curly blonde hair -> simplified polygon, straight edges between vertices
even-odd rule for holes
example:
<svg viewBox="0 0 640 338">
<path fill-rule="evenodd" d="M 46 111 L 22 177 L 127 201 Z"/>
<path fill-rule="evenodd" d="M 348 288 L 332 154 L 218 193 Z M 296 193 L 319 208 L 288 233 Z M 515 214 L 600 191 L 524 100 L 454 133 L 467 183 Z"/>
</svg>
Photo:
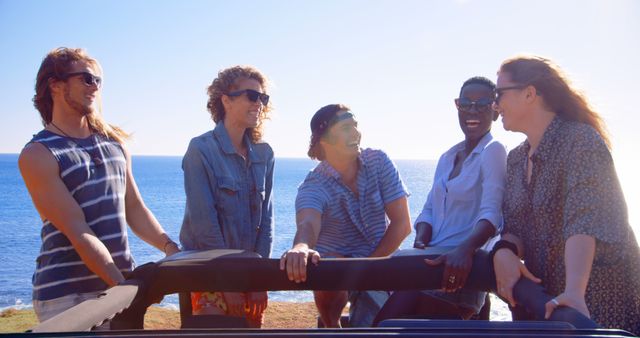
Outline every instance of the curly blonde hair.
<svg viewBox="0 0 640 338">
<path fill-rule="evenodd" d="M 210 113 L 212 120 L 216 123 L 224 120 L 226 113 L 221 99 L 222 95 L 227 94 L 237 89 L 237 82 L 241 79 L 253 79 L 259 82 L 264 92 L 267 93 L 268 79 L 258 70 L 251 66 L 239 66 L 239 65 L 221 70 L 208 88 L 207 91 L 209 98 L 207 102 L 207 108 Z M 264 120 L 269 119 L 269 112 L 273 109 L 270 102 L 264 106 L 260 113 L 257 126 L 253 128 L 248 128 L 246 132 L 254 143 L 261 141 L 263 133 L 263 124 Z"/>
</svg>

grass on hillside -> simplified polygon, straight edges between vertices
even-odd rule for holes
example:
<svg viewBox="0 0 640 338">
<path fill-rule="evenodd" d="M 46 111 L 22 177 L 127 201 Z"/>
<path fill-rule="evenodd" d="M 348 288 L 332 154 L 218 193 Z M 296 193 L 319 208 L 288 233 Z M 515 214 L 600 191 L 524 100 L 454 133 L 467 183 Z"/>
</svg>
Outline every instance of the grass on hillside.
<svg viewBox="0 0 640 338">
<path fill-rule="evenodd" d="M 279 302 L 270 302 L 265 314 L 265 322 L 263 328 L 311 328 L 316 327 L 317 310 L 312 302 L 301 303 Z M 37 319 L 33 310 L 23 310 L 9 309 L 0 313 L 0 333 L 12 333 L 23 332 L 37 324 Z M 176 329 L 180 327 L 179 311 L 156 307 L 150 307 L 147 312 L 144 325 L 145 329 Z"/>
</svg>

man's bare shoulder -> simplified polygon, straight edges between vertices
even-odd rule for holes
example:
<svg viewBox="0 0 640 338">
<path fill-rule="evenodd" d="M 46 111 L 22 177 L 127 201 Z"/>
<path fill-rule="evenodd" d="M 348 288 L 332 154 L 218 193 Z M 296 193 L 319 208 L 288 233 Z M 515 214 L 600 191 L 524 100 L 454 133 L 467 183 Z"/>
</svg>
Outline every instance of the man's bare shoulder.
<svg viewBox="0 0 640 338">
<path fill-rule="evenodd" d="M 57 174 L 58 167 L 55 159 L 49 150 L 43 145 L 37 142 L 33 142 L 26 145 L 21 152 L 18 159 L 18 164 L 23 176 L 32 173 L 52 172 Z"/>
</svg>

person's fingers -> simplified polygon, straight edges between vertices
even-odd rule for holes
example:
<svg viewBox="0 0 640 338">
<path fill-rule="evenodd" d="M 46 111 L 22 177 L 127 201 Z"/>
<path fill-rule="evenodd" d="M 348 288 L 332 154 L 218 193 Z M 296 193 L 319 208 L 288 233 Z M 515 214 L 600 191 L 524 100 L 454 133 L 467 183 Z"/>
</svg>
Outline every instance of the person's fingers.
<svg viewBox="0 0 640 338">
<path fill-rule="evenodd" d="M 444 288 L 446 292 L 452 292 L 456 290 L 455 284 L 456 286 L 457 277 L 453 274 L 449 274 L 442 277 L 446 277 L 446 279 L 443 283 L 442 287 Z"/>
<path fill-rule="evenodd" d="M 513 293 L 513 287 L 511 286 L 509 286 L 504 288 L 505 295 L 505 299 L 508 301 L 512 308 L 516 306 L 515 298 L 514 300 Z"/>
<path fill-rule="evenodd" d="M 513 300 L 512 287 L 502 282 L 498 281 L 497 282 L 497 289 L 498 293 L 511 307 L 515 307 L 516 304 L 514 298 Z"/>
<path fill-rule="evenodd" d="M 549 319 L 554 310 L 559 306 L 560 306 L 560 304 L 556 298 L 554 298 L 545 304 L 545 314 L 544 318 L 547 319 Z"/>
<path fill-rule="evenodd" d="M 541 279 L 535 276 L 528 270 L 524 264 L 521 264 L 520 267 L 520 271 L 522 275 L 531 280 L 537 283 L 541 283 Z"/>
<path fill-rule="evenodd" d="M 311 254 L 312 255 L 311 258 L 313 264 L 316 265 L 319 263 L 320 258 L 320 254 L 316 251 L 312 251 Z"/>
<path fill-rule="evenodd" d="M 454 276 L 455 276 L 455 281 L 452 285 L 453 290 L 456 291 L 463 287 L 465 274 L 463 268 L 459 266 L 454 266 L 456 267 L 452 267 L 452 271 Z"/>
<path fill-rule="evenodd" d="M 292 281 L 296 281 L 297 283 L 297 272 L 299 263 L 296 253 L 289 258 L 288 266 L 289 274 L 289 279 Z"/>
<path fill-rule="evenodd" d="M 433 260 L 425 259 L 426 263 L 431 266 L 436 266 L 440 265 L 444 263 L 445 264 L 442 276 L 441 283 L 441 288 L 447 292 L 453 291 L 456 284 L 457 277 L 454 268 L 448 264 L 447 260 L 445 255 L 442 255 Z"/>
<path fill-rule="evenodd" d="M 300 255 L 297 260 L 297 264 L 295 266 L 295 281 L 298 283 L 306 281 L 306 265 L 307 261 L 306 259 L 306 255 Z"/>
<path fill-rule="evenodd" d="M 286 252 L 281 256 L 280 260 L 279 265 L 280 270 L 284 270 L 286 268 L 287 258 L 287 252 Z"/>
<path fill-rule="evenodd" d="M 457 278 L 453 270 L 445 268 L 445 269 L 443 273 L 441 284 L 442 282 L 442 287 L 446 292 L 450 292 L 454 290 L 454 287 L 456 283 Z"/>
<path fill-rule="evenodd" d="M 286 268 L 287 276 L 290 281 L 293 281 L 294 279 L 293 271 L 294 269 L 294 263 L 295 259 L 293 255 L 289 256 L 291 257 L 287 257 L 286 262 Z"/>
<path fill-rule="evenodd" d="M 303 260 L 305 259 L 301 259 L 300 255 L 298 254 L 297 253 L 293 262 L 293 280 L 298 284 L 301 280 L 301 274 L 300 272 L 302 268 L 300 267 L 304 265 Z"/>
<path fill-rule="evenodd" d="M 432 266 L 436 266 L 442 264 L 444 261 L 445 263 L 445 257 L 447 256 L 441 255 L 436 258 L 432 260 L 433 259 L 424 259 L 424 260 L 428 265 Z"/>
<path fill-rule="evenodd" d="M 425 248 L 425 243 L 421 241 L 415 241 L 413 246 L 414 248 L 423 249 Z"/>
</svg>

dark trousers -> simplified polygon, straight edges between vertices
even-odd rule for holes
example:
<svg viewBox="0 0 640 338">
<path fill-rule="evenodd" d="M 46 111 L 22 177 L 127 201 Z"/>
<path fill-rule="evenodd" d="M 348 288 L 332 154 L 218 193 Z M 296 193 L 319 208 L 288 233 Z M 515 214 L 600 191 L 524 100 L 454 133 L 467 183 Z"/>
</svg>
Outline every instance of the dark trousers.
<svg viewBox="0 0 640 338">
<path fill-rule="evenodd" d="M 545 292 L 543 285 L 534 282 L 522 276 L 513 289 L 514 298 L 518 304 L 514 313 L 514 320 L 544 320 L 545 306 L 553 297 Z M 464 288 L 480 291 L 488 291 L 497 295 L 495 274 L 491 257 L 486 251 L 478 250 L 474 258 L 473 268 Z M 578 328 L 595 328 L 599 327 L 596 323 L 576 310 L 570 307 L 563 306 L 555 309 L 548 320 L 568 322 Z M 391 318 L 390 316 L 398 314 L 407 315 L 406 309 L 420 309 L 419 304 L 414 304 L 420 300 L 415 297 L 404 297 L 405 299 L 389 304 L 389 309 L 386 303 L 376 318 L 376 323 L 382 320 Z M 438 285 L 442 279 L 442 269 L 438 269 L 427 275 L 428 279 L 425 284 L 432 285 Z M 425 265 L 428 270 L 433 268 Z M 405 304 L 401 304 L 404 300 Z"/>
</svg>

